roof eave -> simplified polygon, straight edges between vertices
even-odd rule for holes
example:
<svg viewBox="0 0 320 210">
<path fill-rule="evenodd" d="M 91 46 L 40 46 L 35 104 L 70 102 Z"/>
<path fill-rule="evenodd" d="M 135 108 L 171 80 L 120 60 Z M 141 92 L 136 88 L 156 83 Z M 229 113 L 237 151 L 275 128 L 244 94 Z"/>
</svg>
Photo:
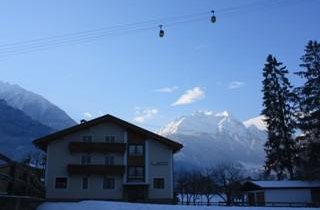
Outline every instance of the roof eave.
<svg viewBox="0 0 320 210">
<path fill-rule="evenodd" d="M 85 123 L 79 124 L 76 125 L 62 130 L 39 138 L 34 140 L 33 143 L 35 146 L 44 151 L 48 150 L 47 149 L 48 144 L 52 141 L 57 139 L 61 137 L 77 131 L 83 129 L 90 127 L 93 125 L 98 124 L 107 120 L 109 120 L 119 124 L 130 129 L 132 129 L 138 132 L 144 133 L 148 136 L 155 139 L 168 146 L 173 150 L 173 154 L 179 151 L 183 148 L 183 145 L 177 142 L 171 140 L 152 132 L 145 129 L 137 126 L 118 118 L 108 114 L 101 117 L 92 120 Z"/>
</svg>

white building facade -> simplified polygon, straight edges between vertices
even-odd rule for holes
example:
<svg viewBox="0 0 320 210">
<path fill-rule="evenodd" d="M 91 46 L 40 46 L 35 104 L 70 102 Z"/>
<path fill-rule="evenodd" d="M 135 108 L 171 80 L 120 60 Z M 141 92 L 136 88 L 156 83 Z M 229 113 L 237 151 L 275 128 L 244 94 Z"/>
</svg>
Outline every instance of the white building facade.
<svg viewBox="0 0 320 210">
<path fill-rule="evenodd" d="M 81 200 L 88 199 L 117 200 L 167 203 L 174 201 L 173 168 L 173 155 L 182 148 L 181 144 L 136 126 L 111 115 L 105 115 L 105 116 L 97 118 L 35 140 L 34 145 L 47 152 L 46 181 L 45 179 L 46 191 L 46 198 L 50 200 Z"/>
</svg>

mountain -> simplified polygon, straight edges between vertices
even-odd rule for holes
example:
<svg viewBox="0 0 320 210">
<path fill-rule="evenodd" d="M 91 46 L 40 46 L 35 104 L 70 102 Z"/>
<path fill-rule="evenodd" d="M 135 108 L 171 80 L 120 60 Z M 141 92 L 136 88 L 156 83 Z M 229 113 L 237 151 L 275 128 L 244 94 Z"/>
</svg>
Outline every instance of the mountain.
<svg viewBox="0 0 320 210">
<path fill-rule="evenodd" d="M 194 167 L 209 167 L 215 164 L 223 162 L 238 162 L 244 165 L 248 168 L 258 168 L 262 166 L 265 154 L 264 153 L 263 146 L 267 137 L 265 131 L 259 127 L 259 119 L 256 120 L 258 124 L 252 123 L 254 120 L 250 121 L 242 122 L 226 111 L 220 113 L 214 112 L 203 112 L 199 111 L 189 115 L 180 117 L 167 125 L 165 128 L 160 131 L 160 134 L 180 142 L 184 145 L 183 150 L 176 155 L 177 164 L 183 167 L 188 165 Z"/>
<path fill-rule="evenodd" d="M 77 123 L 72 119 L 62 110 L 41 96 L 29 91 L 24 89 L 18 85 L 14 85 L 0 81 L 0 99 L 4 99 L 7 103 L 9 105 L 24 112 L 27 115 L 33 119 L 55 130 L 60 130 L 64 128 L 72 126 Z"/>
<path fill-rule="evenodd" d="M 264 123 L 265 117 L 261 115 L 262 116 L 254 117 L 256 118 L 249 119 L 243 122 L 243 123 L 247 128 L 252 127 L 256 128 L 260 130 L 266 131 L 267 130 L 267 126 L 265 121 Z"/>
<path fill-rule="evenodd" d="M 0 100 L 0 153 L 14 159 L 20 159 L 26 154 L 34 150 L 35 149 L 32 144 L 31 141 L 38 137 L 46 135 L 53 131 L 52 129 L 32 119 L 28 116 L 22 111 L 12 107 L 7 104 L 4 100 Z"/>
</svg>

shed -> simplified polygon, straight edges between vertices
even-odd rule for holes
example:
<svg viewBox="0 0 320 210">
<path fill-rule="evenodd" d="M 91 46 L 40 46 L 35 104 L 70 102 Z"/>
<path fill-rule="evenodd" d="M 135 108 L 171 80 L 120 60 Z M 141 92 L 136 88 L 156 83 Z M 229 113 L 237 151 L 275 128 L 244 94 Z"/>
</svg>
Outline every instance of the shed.
<svg viewBox="0 0 320 210">
<path fill-rule="evenodd" d="M 283 181 L 245 181 L 242 187 L 242 191 L 244 191 L 246 195 L 246 200 L 248 205 L 271 206 L 320 206 L 320 181 L 297 181 L 285 180 Z"/>
</svg>

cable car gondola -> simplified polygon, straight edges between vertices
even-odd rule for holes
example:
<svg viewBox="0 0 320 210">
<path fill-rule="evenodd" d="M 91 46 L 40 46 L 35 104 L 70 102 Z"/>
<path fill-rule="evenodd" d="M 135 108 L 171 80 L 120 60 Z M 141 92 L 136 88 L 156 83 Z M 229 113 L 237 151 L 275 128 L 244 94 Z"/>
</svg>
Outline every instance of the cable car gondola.
<svg viewBox="0 0 320 210">
<path fill-rule="evenodd" d="M 210 11 L 212 12 L 211 21 L 213 23 L 217 22 L 216 21 L 216 16 L 214 14 L 214 10 Z"/>
<path fill-rule="evenodd" d="M 164 30 L 162 29 L 163 25 L 159 25 L 160 30 L 159 32 L 159 36 L 161 39 L 164 35 Z"/>
</svg>

